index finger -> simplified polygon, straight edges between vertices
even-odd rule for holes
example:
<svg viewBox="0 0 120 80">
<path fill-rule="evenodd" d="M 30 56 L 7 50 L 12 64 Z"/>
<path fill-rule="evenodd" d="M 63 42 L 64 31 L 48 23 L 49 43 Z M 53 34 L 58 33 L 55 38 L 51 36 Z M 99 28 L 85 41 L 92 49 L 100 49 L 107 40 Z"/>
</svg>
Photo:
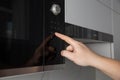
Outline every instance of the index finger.
<svg viewBox="0 0 120 80">
<path fill-rule="evenodd" d="M 57 32 L 55 32 L 55 35 L 59 38 L 63 40 L 69 44 L 73 46 L 75 46 L 76 41 L 73 39 L 65 35 L 61 34 Z"/>
</svg>

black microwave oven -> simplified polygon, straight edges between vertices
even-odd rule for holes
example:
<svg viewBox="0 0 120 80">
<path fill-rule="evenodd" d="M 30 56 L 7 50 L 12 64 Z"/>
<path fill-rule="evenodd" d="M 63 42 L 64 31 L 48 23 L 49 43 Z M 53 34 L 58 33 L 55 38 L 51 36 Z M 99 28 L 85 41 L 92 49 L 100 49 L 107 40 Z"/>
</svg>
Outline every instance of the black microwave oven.
<svg viewBox="0 0 120 80">
<path fill-rule="evenodd" d="M 47 69 L 53 68 L 52 66 L 56 66 L 62 64 L 64 64 L 64 58 L 60 56 L 60 51 L 64 48 L 64 44 L 61 40 L 54 36 L 54 32 L 59 32 L 64 34 L 64 0 L 0 0 L 0 52 L 0 77 L 28 73 L 32 72 L 43 71 Z"/>
</svg>

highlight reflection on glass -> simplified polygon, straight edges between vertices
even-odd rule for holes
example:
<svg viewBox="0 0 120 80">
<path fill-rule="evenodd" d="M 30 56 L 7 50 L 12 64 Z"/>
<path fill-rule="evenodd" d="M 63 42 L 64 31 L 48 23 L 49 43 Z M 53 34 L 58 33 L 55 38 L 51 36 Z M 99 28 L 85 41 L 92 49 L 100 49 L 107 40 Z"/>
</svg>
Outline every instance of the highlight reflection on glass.
<svg viewBox="0 0 120 80">
<path fill-rule="evenodd" d="M 34 53 L 32 58 L 26 63 L 26 66 L 34 65 L 39 63 L 40 62 L 45 60 L 43 59 L 47 59 L 47 61 L 49 61 L 55 57 L 55 48 L 49 45 L 48 43 L 49 43 L 52 38 L 53 40 L 54 35 L 53 34 L 49 36 L 42 42 L 43 43 L 39 45 L 36 49 Z M 46 57 L 43 57 L 44 56 Z"/>
</svg>

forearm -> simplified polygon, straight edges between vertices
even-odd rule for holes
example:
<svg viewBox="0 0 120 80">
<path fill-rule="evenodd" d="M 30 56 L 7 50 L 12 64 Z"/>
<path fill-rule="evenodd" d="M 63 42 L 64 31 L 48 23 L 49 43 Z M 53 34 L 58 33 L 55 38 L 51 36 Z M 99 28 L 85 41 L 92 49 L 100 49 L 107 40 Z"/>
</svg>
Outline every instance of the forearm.
<svg viewBox="0 0 120 80">
<path fill-rule="evenodd" d="M 92 62 L 91 66 L 92 66 L 102 71 L 113 79 L 116 80 L 120 80 L 120 62 L 119 61 L 108 58 L 102 56 L 96 55 L 97 57 L 94 58 L 96 59 Z"/>
</svg>

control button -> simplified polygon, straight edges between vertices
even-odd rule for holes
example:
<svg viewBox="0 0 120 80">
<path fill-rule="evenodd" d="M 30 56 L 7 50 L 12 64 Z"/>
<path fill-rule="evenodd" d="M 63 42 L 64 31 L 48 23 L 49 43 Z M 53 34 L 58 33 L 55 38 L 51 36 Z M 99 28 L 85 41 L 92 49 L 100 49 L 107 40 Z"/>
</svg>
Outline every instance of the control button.
<svg viewBox="0 0 120 80">
<path fill-rule="evenodd" d="M 51 10 L 51 12 L 55 15 L 56 15 L 60 14 L 61 10 L 61 9 L 60 5 L 56 4 L 53 4 L 50 10 Z"/>
</svg>

